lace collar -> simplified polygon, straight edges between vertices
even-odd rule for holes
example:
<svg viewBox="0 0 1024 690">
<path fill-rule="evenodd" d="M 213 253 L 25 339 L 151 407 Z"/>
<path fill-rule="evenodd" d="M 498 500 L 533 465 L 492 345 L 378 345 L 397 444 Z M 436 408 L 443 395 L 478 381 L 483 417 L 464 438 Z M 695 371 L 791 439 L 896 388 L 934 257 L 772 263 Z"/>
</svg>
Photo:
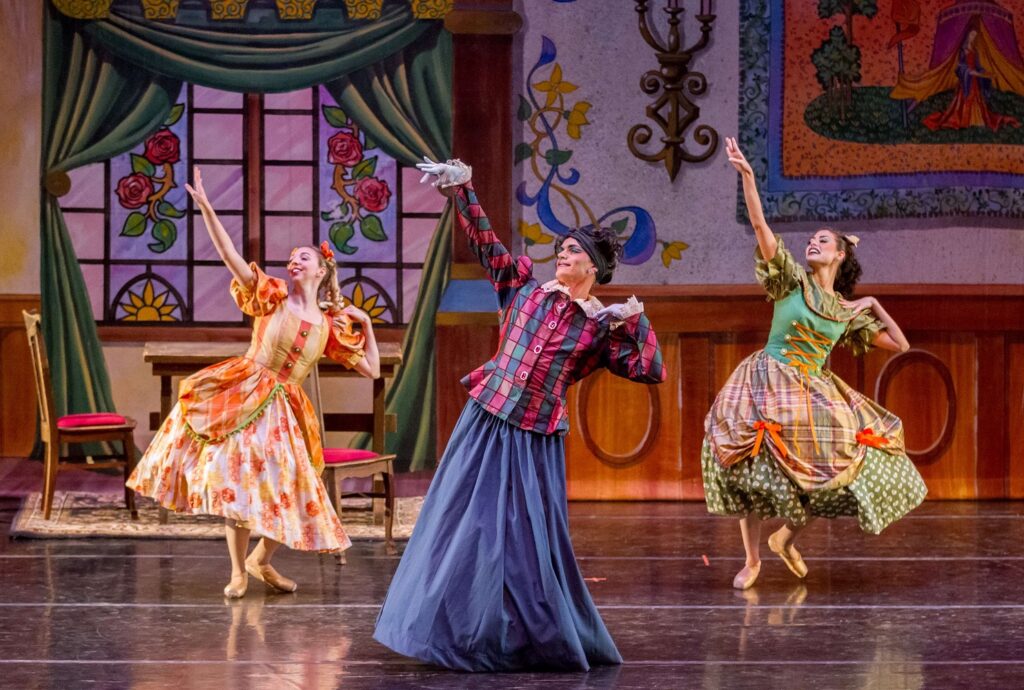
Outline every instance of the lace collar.
<svg viewBox="0 0 1024 690">
<path fill-rule="evenodd" d="M 604 306 L 597 298 L 591 295 L 586 300 L 582 299 L 575 299 L 574 301 L 584 312 L 588 318 L 594 318 L 595 314 Z M 559 291 L 563 293 L 571 298 L 571 294 L 568 288 L 557 280 L 552 280 L 542 284 L 541 289 L 547 293 Z"/>
</svg>

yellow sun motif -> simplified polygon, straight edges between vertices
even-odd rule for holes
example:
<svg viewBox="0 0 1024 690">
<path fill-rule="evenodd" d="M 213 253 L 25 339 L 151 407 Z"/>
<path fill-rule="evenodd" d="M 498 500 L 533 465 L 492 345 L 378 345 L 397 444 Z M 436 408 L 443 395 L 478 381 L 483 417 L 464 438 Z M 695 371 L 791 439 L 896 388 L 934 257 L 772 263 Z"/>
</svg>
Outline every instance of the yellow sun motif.
<svg viewBox="0 0 1024 690">
<path fill-rule="evenodd" d="M 120 305 L 126 314 L 122 320 L 127 321 L 176 321 L 178 320 L 172 313 L 178 308 L 177 304 L 167 302 L 169 291 L 165 291 L 159 294 L 155 294 L 153 282 L 148 278 L 140 295 L 130 290 L 126 293 L 129 300 L 123 301 Z"/>
<path fill-rule="evenodd" d="M 346 297 L 352 305 L 366 312 L 371 318 L 373 324 L 382 324 L 387 322 L 379 317 L 387 311 L 387 304 L 377 305 L 380 296 L 376 293 L 365 297 L 361 282 L 357 283 L 354 288 L 352 294 Z"/>
</svg>

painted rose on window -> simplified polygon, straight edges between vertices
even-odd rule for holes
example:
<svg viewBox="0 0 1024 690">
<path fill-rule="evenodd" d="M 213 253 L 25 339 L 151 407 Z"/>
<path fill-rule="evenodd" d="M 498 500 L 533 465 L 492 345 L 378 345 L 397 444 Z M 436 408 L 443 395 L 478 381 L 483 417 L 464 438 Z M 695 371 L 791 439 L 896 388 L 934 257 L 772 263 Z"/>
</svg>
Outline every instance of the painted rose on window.
<svg viewBox="0 0 1024 690">
<path fill-rule="evenodd" d="M 381 212 L 386 208 L 390 200 L 391 192 L 386 182 L 376 178 L 369 177 L 358 180 L 355 187 L 355 198 L 364 209 L 371 212 Z"/>
<path fill-rule="evenodd" d="M 154 192 L 152 180 L 147 176 L 141 173 L 133 173 L 120 179 L 116 188 L 116 193 L 122 206 L 128 209 L 138 209 L 145 205 Z"/>
<path fill-rule="evenodd" d="M 179 137 L 169 129 L 180 119 L 184 111 L 184 104 L 176 104 L 162 127 L 144 141 L 142 154 L 131 153 L 132 173 L 121 178 L 116 185 L 115 193 L 121 206 L 132 211 L 125 220 L 120 236 L 139 237 L 148 231 L 152 240 L 147 247 L 155 253 L 163 253 L 173 246 L 177 238 L 177 227 L 174 221 L 185 216 L 185 212 L 166 200 L 167 193 L 177 187 L 173 165 L 181 160 Z"/>
<path fill-rule="evenodd" d="M 322 109 L 326 123 L 338 130 L 328 138 L 326 147 L 327 161 L 334 166 L 331 188 L 338 196 L 327 202 L 328 208 L 321 211 L 321 219 L 331 223 L 328 233 L 331 241 L 337 250 L 347 255 L 355 254 L 359 248 L 349 244 L 357 231 L 368 240 L 380 242 L 388 239 L 382 222 L 378 214 L 388 208 L 393 193 L 386 181 L 375 177 L 378 160 L 376 156 L 366 157 L 366 150 L 376 148 L 363 131 L 339 108 L 325 105 Z"/>
<path fill-rule="evenodd" d="M 339 131 L 328 140 L 328 161 L 333 164 L 352 168 L 362 160 L 363 152 L 361 143 L 357 137 L 346 131 Z"/>
</svg>

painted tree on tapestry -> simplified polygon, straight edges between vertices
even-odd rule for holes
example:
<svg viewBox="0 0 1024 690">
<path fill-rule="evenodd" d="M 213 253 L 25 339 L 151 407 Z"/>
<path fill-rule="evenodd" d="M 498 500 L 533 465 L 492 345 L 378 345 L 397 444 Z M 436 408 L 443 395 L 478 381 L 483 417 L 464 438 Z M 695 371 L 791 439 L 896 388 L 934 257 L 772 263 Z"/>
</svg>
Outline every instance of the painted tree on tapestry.
<svg viewBox="0 0 1024 690">
<path fill-rule="evenodd" d="M 248 96 L 187 85 L 166 121 L 134 151 L 72 172 L 72 191 L 61 203 L 88 284 L 94 313 L 103 325 L 241 325 L 244 321 L 227 294 L 230 274 L 224 269 L 184 188 L 192 164 L 201 165 L 212 204 L 238 248 L 273 274 L 281 275 L 293 246 L 331 241 L 341 257 L 339 277 L 344 295 L 380 323 L 403 324 L 412 311 L 428 244 L 444 200 L 419 188 L 417 170 L 404 168 L 383 152 L 339 109 L 327 91 L 317 88 L 282 94 Z M 262 134 L 259 147 L 245 144 L 254 129 Z M 251 218 L 259 218 L 259 227 L 250 227 Z"/>
<path fill-rule="evenodd" d="M 851 46 L 855 45 L 854 34 L 854 17 L 859 15 L 870 19 L 875 16 L 878 10 L 877 0 L 818 0 L 818 16 L 824 20 L 840 14 L 844 20 L 843 30 L 846 41 Z"/>
<path fill-rule="evenodd" d="M 558 143 L 562 131 L 571 140 L 582 140 L 592 104 L 585 100 L 570 101 L 578 86 L 564 78 L 562 66 L 556 61 L 557 50 L 553 41 L 544 35 L 540 56 L 527 75 L 525 95 L 520 95 L 517 116 L 526 127 L 524 140 L 515 147 L 514 165 L 526 164 L 536 186 L 536 193 L 530 193 L 530 182 L 521 182 L 515 197 L 524 208 L 535 208 L 537 223 L 520 220 L 519 230 L 524 242 L 526 254 L 538 262 L 553 261 L 560 245 L 554 238 L 565 236 L 571 228 L 589 225 L 608 225 L 617 232 L 623 244 L 622 263 L 637 265 L 647 262 L 659 246 L 661 263 L 667 268 L 681 257 L 688 245 L 684 242 L 658 239 L 654 220 L 647 210 L 635 205 L 616 207 L 599 215 L 572 189 L 582 178 L 580 171 L 568 165 L 573 156 L 573 150 Z"/>
</svg>

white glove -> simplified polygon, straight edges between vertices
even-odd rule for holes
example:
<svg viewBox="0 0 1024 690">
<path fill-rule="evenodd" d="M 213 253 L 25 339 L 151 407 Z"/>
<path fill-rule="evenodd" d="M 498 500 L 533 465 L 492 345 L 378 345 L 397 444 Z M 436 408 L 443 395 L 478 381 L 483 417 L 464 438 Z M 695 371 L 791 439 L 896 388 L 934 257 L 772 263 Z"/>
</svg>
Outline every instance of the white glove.
<svg viewBox="0 0 1024 690">
<path fill-rule="evenodd" d="M 595 313 L 594 318 L 598 320 L 602 320 L 607 319 L 612 322 L 612 329 L 633 315 L 644 312 L 643 303 L 638 301 L 635 296 L 632 296 L 624 303 L 613 304 L 602 308 Z"/>
<path fill-rule="evenodd" d="M 419 182 L 424 183 L 428 181 L 431 175 L 437 176 L 430 184 L 438 188 L 442 188 L 460 185 L 470 181 L 472 169 L 458 160 L 452 160 L 445 163 L 434 162 L 424 155 L 422 163 L 415 164 L 417 168 L 424 173 Z"/>
<path fill-rule="evenodd" d="M 626 305 L 620 303 L 618 304 L 614 304 L 604 307 L 595 313 L 594 318 L 598 320 L 608 319 L 612 321 L 623 321 L 626 317 Z"/>
</svg>

